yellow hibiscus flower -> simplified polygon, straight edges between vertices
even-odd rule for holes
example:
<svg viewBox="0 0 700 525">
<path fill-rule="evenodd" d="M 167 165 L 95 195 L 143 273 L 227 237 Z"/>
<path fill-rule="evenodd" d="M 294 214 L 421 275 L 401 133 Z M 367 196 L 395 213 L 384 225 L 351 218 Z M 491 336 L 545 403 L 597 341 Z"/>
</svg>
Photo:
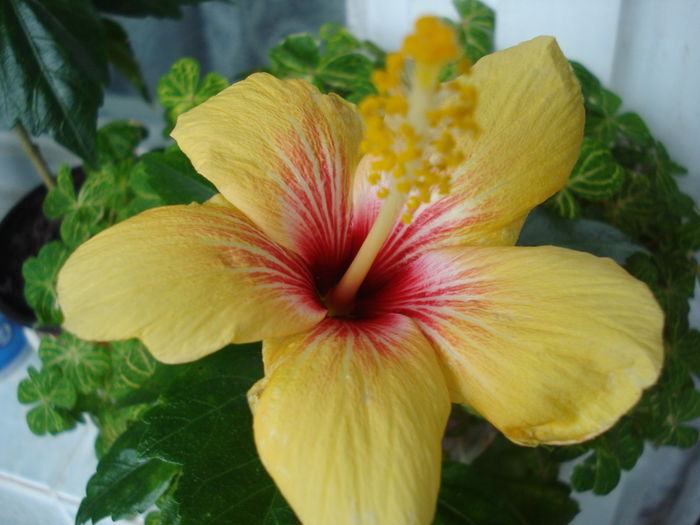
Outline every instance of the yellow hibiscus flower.
<svg viewBox="0 0 700 525">
<path fill-rule="evenodd" d="M 375 78 L 382 95 L 362 105 L 367 121 L 364 143 L 362 118 L 356 107 L 301 80 L 279 80 L 265 74 L 252 75 L 180 117 L 172 134 L 198 171 L 221 192 L 207 203 L 154 208 L 104 231 L 77 249 L 59 274 L 58 291 L 67 329 L 86 339 L 109 340 L 139 337 L 158 360 L 171 364 L 196 360 L 229 344 L 262 340 L 265 377 L 250 390 L 259 457 L 304 524 L 430 524 L 440 481 L 441 441 L 452 401 L 472 406 L 512 440 L 525 445 L 574 443 L 591 438 L 612 426 L 656 379 L 662 362 L 662 315 L 649 290 L 608 259 L 554 247 L 513 247 L 527 213 L 562 187 L 579 154 L 584 115 L 579 87 L 554 39 L 544 36 L 483 58 L 467 76 L 441 87 L 436 81 L 440 66 L 454 55 L 454 43 L 437 20 L 428 18 Z"/>
</svg>

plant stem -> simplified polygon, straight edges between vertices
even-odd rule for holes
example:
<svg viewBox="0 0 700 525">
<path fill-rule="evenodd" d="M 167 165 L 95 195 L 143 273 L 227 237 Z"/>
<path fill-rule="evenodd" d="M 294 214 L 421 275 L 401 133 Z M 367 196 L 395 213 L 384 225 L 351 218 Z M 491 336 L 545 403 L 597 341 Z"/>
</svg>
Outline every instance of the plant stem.
<svg viewBox="0 0 700 525">
<path fill-rule="evenodd" d="M 13 129 L 19 138 L 25 152 L 31 161 L 47 189 L 49 190 L 53 189 L 55 185 L 53 181 L 52 175 L 38 147 L 32 142 L 30 137 L 23 125 L 19 121 Z"/>
</svg>

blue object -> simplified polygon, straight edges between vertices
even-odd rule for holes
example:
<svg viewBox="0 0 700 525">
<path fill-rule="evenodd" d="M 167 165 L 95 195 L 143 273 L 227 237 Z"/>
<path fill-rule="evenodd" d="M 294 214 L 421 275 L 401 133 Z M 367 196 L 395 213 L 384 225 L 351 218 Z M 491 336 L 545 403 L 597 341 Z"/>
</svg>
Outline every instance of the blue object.
<svg viewBox="0 0 700 525">
<path fill-rule="evenodd" d="M 8 319 L 0 312 L 0 371 L 5 368 L 18 356 L 27 343 L 26 338 L 21 327 Z"/>
</svg>

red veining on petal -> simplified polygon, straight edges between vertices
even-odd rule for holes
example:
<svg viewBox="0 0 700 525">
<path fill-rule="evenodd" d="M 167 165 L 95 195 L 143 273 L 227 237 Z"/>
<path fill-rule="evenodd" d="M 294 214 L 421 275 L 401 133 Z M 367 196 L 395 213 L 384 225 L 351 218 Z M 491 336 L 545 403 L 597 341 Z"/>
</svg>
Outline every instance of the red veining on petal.
<svg viewBox="0 0 700 525">
<path fill-rule="evenodd" d="M 315 329 L 311 331 L 300 346 L 305 347 L 312 347 L 317 344 L 330 339 L 341 339 L 345 341 L 349 352 L 354 356 L 365 357 L 368 365 L 377 364 L 371 360 L 371 353 L 377 353 L 385 357 L 399 357 L 402 352 L 401 342 L 415 329 L 412 325 L 412 321 L 404 316 L 392 314 L 385 314 L 369 319 L 358 319 L 326 318 Z"/>
<path fill-rule="evenodd" d="M 472 339 L 487 338 L 489 334 L 488 328 L 480 323 L 481 315 L 490 308 L 489 292 L 493 289 L 494 284 L 485 277 L 486 269 L 479 267 L 464 269 L 453 263 L 444 255 L 433 252 L 425 254 L 402 267 L 385 286 L 364 300 L 357 308 L 365 315 L 374 316 L 392 312 L 402 314 L 414 319 L 434 343 L 437 334 L 444 339 L 452 341 L 454 329 L 458 326 L 461 331 L 468 330 Z"/>
<path fill-rule="evenodd" d="M 294 299 L 302 309 L 318 310 L 321 306 L 316 295 L 314 280 L 308 267 L 299 256 L 268 238 L 255 226 L 241 216 L 231 213 L 225 208 L 210 206 L 208 210 L 201 208 L 202 222 L 198 223 L 194 214 L 188 226 L 191 232 L 199 236 L 207 242 L 216 246 L 220 254 L 220 261 L 234 272 L 240 272 L 243 278 L 254 280 L 258 285 L 268 284 L 275 287 L 278 292 Z M 216 214 L 217 221 L 210 221 L 210 214 Z"/>
<path fill-rule="evenodd" d="M 288 135 L 273 138 L 284 156 L 279 167 L 279 176 L 287 185 L 285 199 L 287 207 L 283 221 L 298 252 L 310 267 L 319 290 L 323 291 L 334 283 L 352 258 L 353 252 L 353 242 L 349 227 L 350 213 L 348 196 L 351 177 L 347 172 L 355 166 L 349 166 L 345 153 L 345 138 L 332 130 L 328 122 L 316 119 L 314 114 L 305 111 L 293 124 L 293 129 Z"/>
</svg>

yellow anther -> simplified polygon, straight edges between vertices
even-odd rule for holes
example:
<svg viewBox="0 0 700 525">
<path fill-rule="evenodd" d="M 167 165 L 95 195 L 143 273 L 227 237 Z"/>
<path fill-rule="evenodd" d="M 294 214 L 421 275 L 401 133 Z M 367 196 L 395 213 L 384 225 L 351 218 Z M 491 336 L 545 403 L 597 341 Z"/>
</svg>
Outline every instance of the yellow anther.
<svg viewBox="0 0 700 525">
<path fill-rule="evenodd" d="M 369 118 L 373 116 L 377 116 L 381 110 L 384 104 L 383 98 L 375 95 L 369 95 L 360 102 L 359 106 L 359 110 L 361 114 L 365 119 Z"/>
<path fill-rule="evenodd" d="M 385 199 L 389 194 L 389 189 L 385 187 L 382 187 L 377 190 L 376 194 L 379 199 Z"/>
<path fill-rule="evenodd" d="M 394 178 L 398 179 L 404 177 L 406 174 L 406 169 L 404 164 L 398 164 L 395 168 L 392 173 Z"/>
<path fill-rule="evenodd" d="M 451 27 L 434 17 L 422 17 L 416 23 L 416 32 L 405 38 L 402 49 L 405 54 L 413 58 L 417 62 L 429 65 L 441 65 L 457 57 L 458 51 L 454 33 Z"/>
<path fill-rule="evenodd" d="M 398 162 L 403 163 L 409 162 L 413 160 L 420 158 L 421 154 L 420 150 L 414 146 L 409 144 L 406 149 L 399 153 L 397 158 Z"/>
<path fill-rule="evenodd" d="M 442 110 L 427 110 L 425 116 L 428 123 L 430 127 L 436 127 L 439 123 L 443 116 Z"/>
<path fill-rule="evenodd" d="M 401 215 L 401 222 L 407 225 L 410 224 L 413 218 L 413 214 L 409 211 L 406 212 Z"/>
<path fill-rule="evenodd" d="M 390 89 L 396 87 L 399 83 L 399 77 L 398 73 L 380 70 L 376 70 L 372 72 L 371 77 L 372 82 L 380 93 L 384 93 Z"/>
<path fill-rule="evenodd" d="M 450 193 L 451 186 L 450 183 L 446 182 L 442 182 L 438 184 L 438 190 L 439 194 L 444 195 L 446 195 Z"/>
<path fill-rule="evenodd" d="M 429 190 L 425 189 L 420 192 L 420 193 L 418 197 L 419 199 L 422 203 L 429 203 L 431 199 L 431 194 Z"/>
<path fill-rule="evenodd" d="M 399 192 L 404 193 L 408 193 L 412 188 L 412 187 L 411 183 L 405 180 L 400 181 L 396 183 L 396 188 Z"/>
<path fill-rule="evenodd" d="M 381 174 L 376 172 L 371 172 L 367 177 L 368 182 L 372 185 L 377 185 L 381 180 Z"/>
<path fill-rule="evenodd" d="M 403 69 L 404 61 L 404 57 L 402 53 L 398 52 L 390 53 L 386 56 L 386 67 L 387 71 L 395 72 L 399 72 Z"/>
<path fill-rule="evenodd" d="M 415 211 L 419 206 L 420 202 L 418 198 L 414 196 L 411 196 L 406 203 L 406 208 L 411 211 Z"/>
<path fill-rule="evenodd" d="M 385 106 L 385 110 L 386 114 L 394 114 L 405 115 L 408 109 L 408 104 L 405 98 L 398 95 L 394 95 L 387 98 Z"/>
<path fill-rule="evenodd" d="M 384 171 L 388 171 L 392 169 L 396 164 L 396 155 L 391 151 L 387 151 L 379 158 L 375 160 L 371 163 L 371 167 L 373 170 Z"/>
<path fill-rule="evenodd" d="M 455 146 L 455 142 L 453 136 L 449 133 L 444 132 L 433 144 L 435 148 L 439 153 L 446 154 L 452 151 Z"/>
</svg>

